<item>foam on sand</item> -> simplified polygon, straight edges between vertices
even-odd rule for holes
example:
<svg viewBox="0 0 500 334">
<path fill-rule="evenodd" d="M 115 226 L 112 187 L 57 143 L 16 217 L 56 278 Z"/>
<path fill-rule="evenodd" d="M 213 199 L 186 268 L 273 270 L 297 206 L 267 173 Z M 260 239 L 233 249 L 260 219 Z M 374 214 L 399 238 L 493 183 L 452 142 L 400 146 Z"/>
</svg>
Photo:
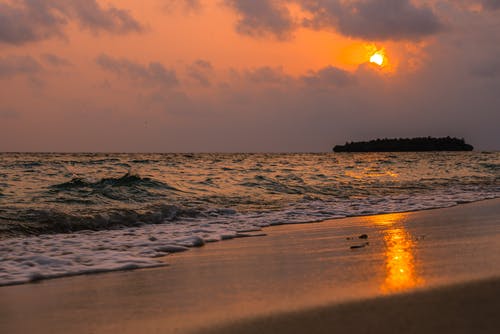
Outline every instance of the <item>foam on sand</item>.
<svg viewBox="0 0 500 334">
<path fill-rule="evenodd" d="M 122 270 L 164 266 L 165 262 L 157 259 L 168 254 L 184 251 L 191 247 L 199 247 L 209 242 L 246 237 L 265 236 L 260 231 L 265 227 L 277 225 L 306 223 L 324 220 L 328 218 L 340 218 L 350 215 L 362 215 L 426 209 L 444 206 L 444 207 L 457 205 L 457 197 L 451 197 L 444 201 L 438 201 L 431 198 L 414 198 L 409 203 L 407 197 L 400 200 L 405 204 L 388 201 L 381 201 L 361 206 L 355 206 L 340 202 L 330 209 L 324 208 L 325 203 L 318 203 L 317 207 L 298 208 L 294 207 L 286 210 L 256 214 L 239 214 L 233 213 L 224 217 L 206 217 L 202 222 L 198 219 L 190 219 L 171 221 L 165 221 L 161 224 L 140 226 L 113 230 L 93 231 L 86 230 L 68 234 L 58 234 L 4 239 L 0 247 L 0 286 L 26 283 L 50 278 Z M 365 247 L 364 243 L 360 245 L 351 245 L 353 249 Z M 462 201 L 471 200 L 460 194 Z M 418 205 L 410 204 L 418 201 Z"/>
</svg>

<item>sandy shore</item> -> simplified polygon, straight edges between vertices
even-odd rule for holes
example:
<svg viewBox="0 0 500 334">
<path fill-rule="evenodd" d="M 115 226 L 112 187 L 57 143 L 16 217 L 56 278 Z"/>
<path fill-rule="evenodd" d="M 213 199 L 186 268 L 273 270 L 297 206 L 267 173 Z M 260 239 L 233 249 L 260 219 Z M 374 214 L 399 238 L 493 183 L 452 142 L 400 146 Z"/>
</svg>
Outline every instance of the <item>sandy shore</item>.
<svg viewBox="0 0 500 334">
<path fill-rule="evenodd" d="M 466 333 L 498 333 L 500 326 L 500 318 L 498 314 L 500 307 L 498 297 L 500 293 L 500 279 L 492 279 L 483 281 L 432 289 L 426 291 L 408 294 L 391 296 L 325 307 L 307 309 L 288 313 L 274 314 L 228 323 L 214 327 L 202 328 L 198 333 L 237 333 L 241 334 L 252 333 L 285 333 L 289 334 L 298 333 L 314 333 L 318 334 L 345 333 Z"/>
<path fill-rule="evenodd" d="M 419 332 L 454 332 L 458 327 L 468 331 L 475 327 L 486 332 L 499 324 L 490 313 L 500 308 L 494 297 L 498 295 L 499 285 L 498 280 L 482 281 L 487 278 L 500 276 L 500 199 L 439 210 L 341 219 L 314 224 L 279 226 L 265 229 L 267 236 L 224 241 L 164 258 L 170 266 L 163 268 L 64 278 L 18 286 L 0 287 L 0 333 L 181 333 L 205 331 L 211 328 L 216 332 L 293 332 L 290 328 L 305 328 L 312 333 L 340 328 L 339 332 L 353 331 L 386 332 L 414 331 Z M 450 286 L 480 280 L 480 283 Z M 367 240 L 358 237 L 367 234 Z"/>
</svg>

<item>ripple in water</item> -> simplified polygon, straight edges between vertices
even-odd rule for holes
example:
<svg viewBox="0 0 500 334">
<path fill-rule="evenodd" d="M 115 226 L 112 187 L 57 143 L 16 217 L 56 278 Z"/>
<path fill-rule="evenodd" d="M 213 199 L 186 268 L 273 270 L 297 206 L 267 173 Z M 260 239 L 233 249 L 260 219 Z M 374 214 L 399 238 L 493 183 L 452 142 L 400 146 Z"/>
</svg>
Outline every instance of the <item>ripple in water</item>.
<svg viewBox="0 0 500 334">
<path fill-rule="evenodd" d="M 26 282 L 39 279 L 84 273 L 147 267 L 161 265 L 157 257 L 218 240 L 253 235 L 265 226 L 316 221 L 340 217 L 427 209 L 498 197 L 500 193 L 500 153 L 434 153 L 312 154 L 0 154 L 0 238 L 4 239 L 0 248 L 0 285 Z"/>
</svg>

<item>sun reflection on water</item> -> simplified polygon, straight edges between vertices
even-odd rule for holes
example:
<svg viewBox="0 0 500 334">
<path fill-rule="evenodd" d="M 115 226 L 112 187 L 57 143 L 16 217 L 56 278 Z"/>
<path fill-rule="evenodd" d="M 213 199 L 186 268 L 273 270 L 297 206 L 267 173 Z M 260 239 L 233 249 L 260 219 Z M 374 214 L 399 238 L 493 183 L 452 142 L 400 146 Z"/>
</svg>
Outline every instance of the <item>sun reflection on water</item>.
<svg viewBox="0 0 500 334">
<path fill-rule="evenodd" d="M 422 284 L 423 280 L 418 274 L 416 269 L 415 250 L 415 241 L 409 232 L 405 230 L 403 223 L 407 219 L 407 214 L 392 214 L 375 217 L 375 224 L 383 225 L 387 227 L 384 231 L 385 255 L 385 263 L 386 277 L 380 289 L 384 292 L 397 292 L 416 287 Z"/>
</svg>

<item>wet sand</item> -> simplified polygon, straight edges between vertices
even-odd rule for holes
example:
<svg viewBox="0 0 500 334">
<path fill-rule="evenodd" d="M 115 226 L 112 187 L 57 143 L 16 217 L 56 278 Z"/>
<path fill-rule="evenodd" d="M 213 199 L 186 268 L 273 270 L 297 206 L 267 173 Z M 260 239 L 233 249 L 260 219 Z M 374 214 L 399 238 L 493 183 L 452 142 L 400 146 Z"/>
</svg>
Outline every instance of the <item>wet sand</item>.
<svg viewBox="0 0 500 334">
<path fill-rule="evenodd" d="M 500 319 L 498 312 L 500 305 L 498 298 L 500 291 L 500 278 L 482 281 L 437 288 L 409 294 L 397 295 L 325 307 L 306 309 L 294 312 L 268 315 L 228 323 L 214 327 L 201 329 L 197 333 L 237 333 L 241 334 L 252 333 L 285 333 L 289 334 L 298 333 L 314 333 L 318 334 L 345 333 L 466 333 L 498 333 L 500 326 Z"/>
<path fill-rule="evenodd" d="M 341 219 L 314 224 L 280 226 L 264 229 L 267 236 L 224 241 L 164 258 L 170 266 L 163 268 L 54 279 L 34 284 L 0 287 L 0 333 L 183 333 L 211 329 L 215 332 L 292 332 L 291 327 L 313 333 L 340 328 L 338 332 L 354 331 L 395 332 L 402 328 L 409 332 L 452 331 L 461 328 L 497 329 L 498 321 L 490 316 L 492 310 L 500 309 L 494 296 L 498 296 L 499 285 L 497 279 L 448 288 L 452 285 L 500 276 L 500 199 L 439 210 Z M 424 327 L 424 316 L 428 321 L 429 327 Z M 364 233 L 368 239 L 358 239 Z"/>
</svg>

